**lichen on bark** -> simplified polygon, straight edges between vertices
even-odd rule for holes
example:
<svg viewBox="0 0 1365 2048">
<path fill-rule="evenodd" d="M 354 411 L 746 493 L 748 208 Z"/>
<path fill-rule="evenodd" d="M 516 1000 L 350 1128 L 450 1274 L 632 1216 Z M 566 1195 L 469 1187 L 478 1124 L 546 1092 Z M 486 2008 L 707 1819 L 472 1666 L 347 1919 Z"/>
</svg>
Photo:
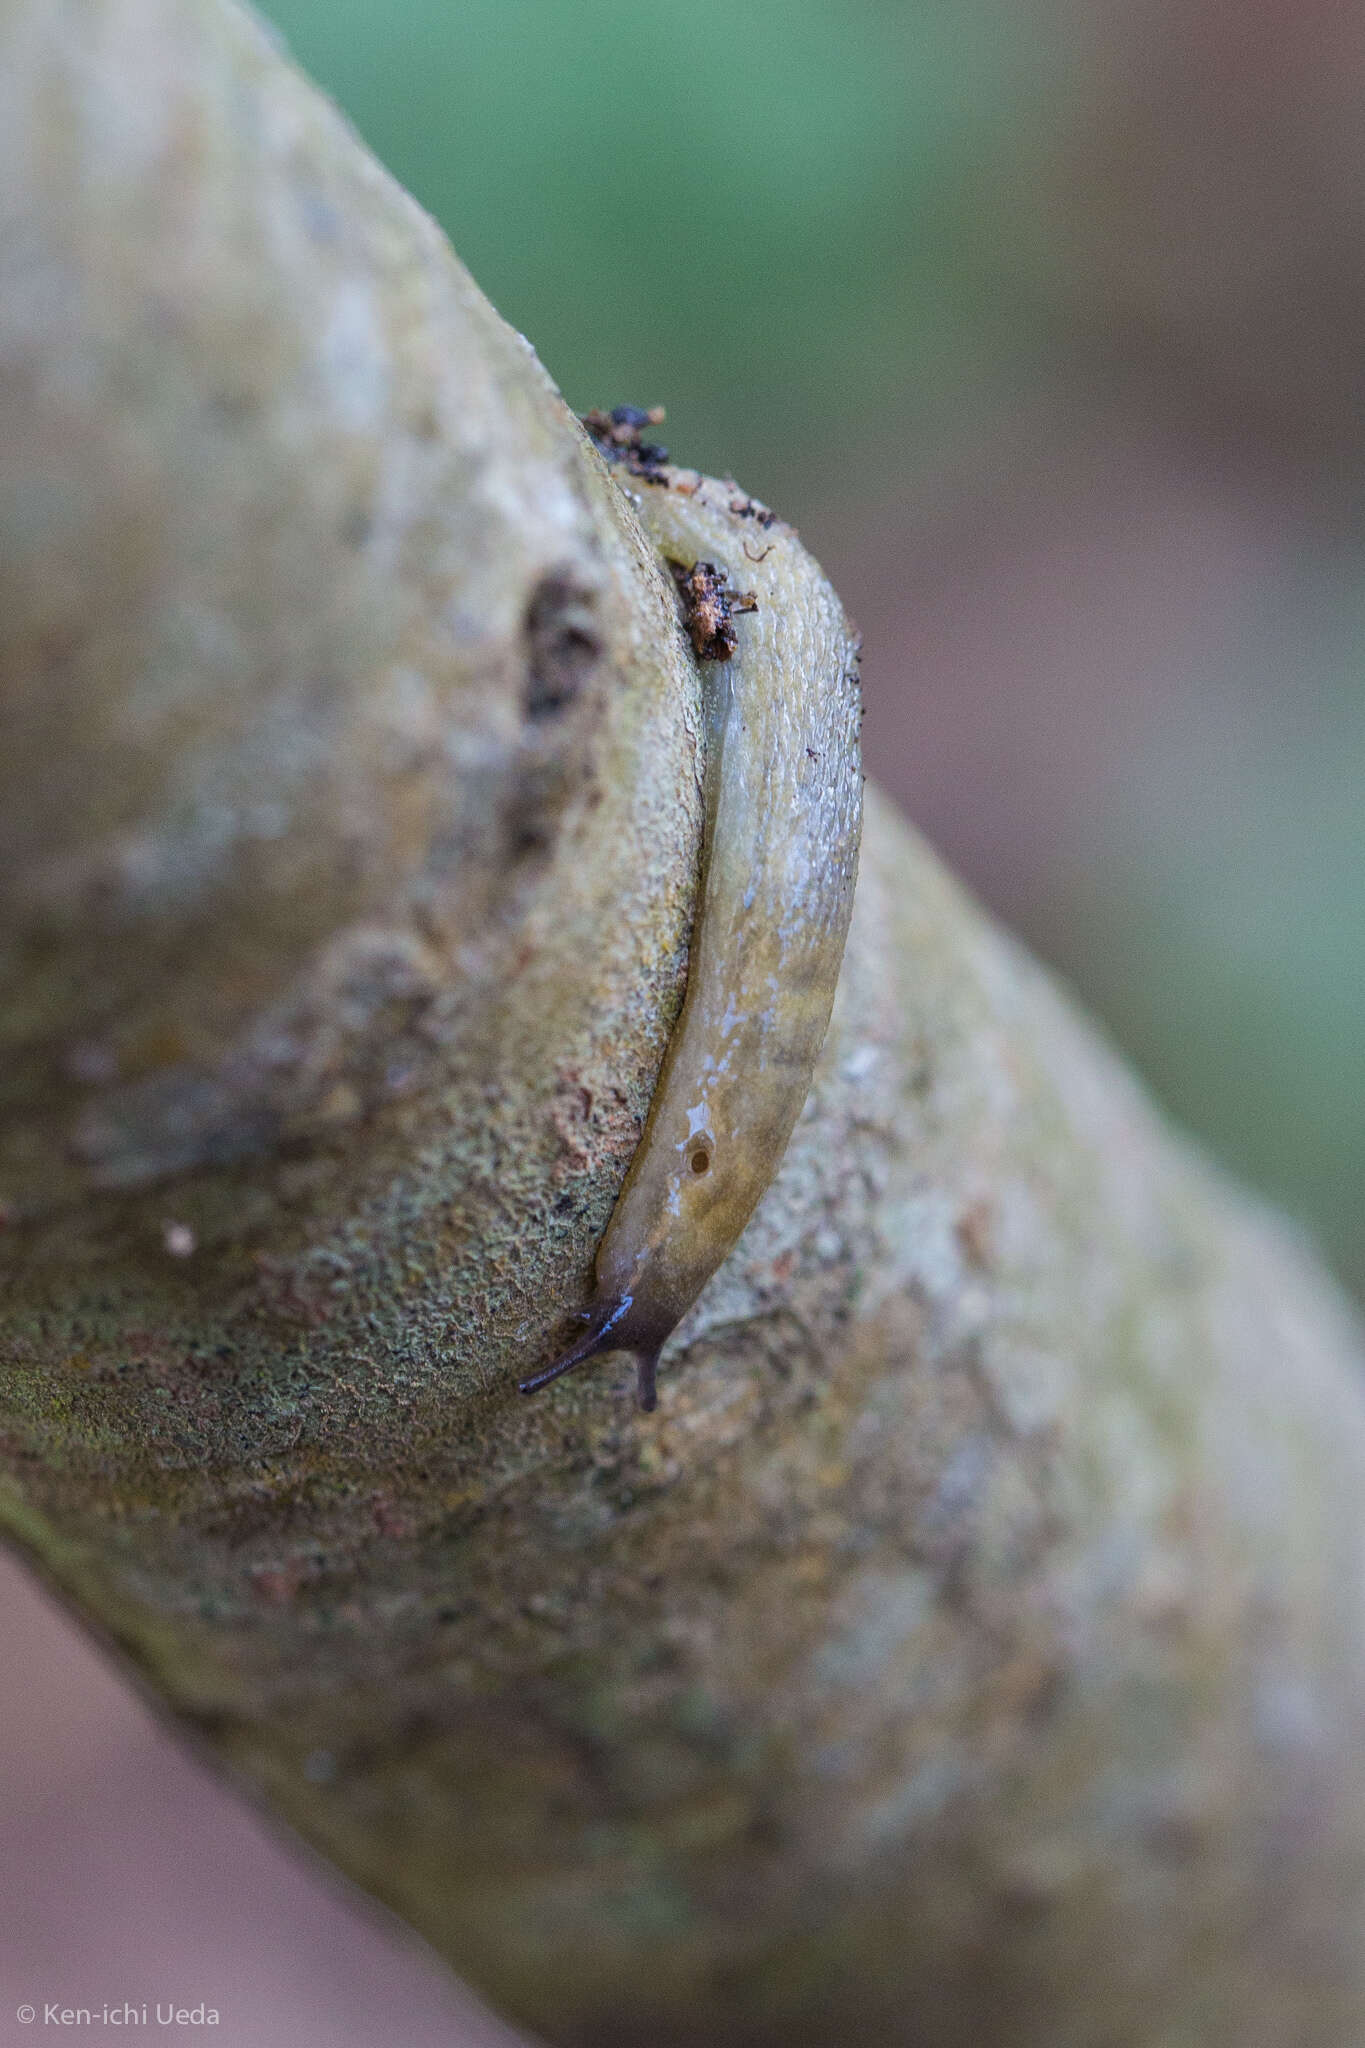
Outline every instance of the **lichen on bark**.
<svg viewBox="0 0 1365 2048">
<path fill-rule="evenodd" d="M 640 1127 L 683 986 L 701 835 L 697 685 L 670 591 L 629 510 L 526 345 L 497 319 L 426 220 L 252 21 L 220 0 L 6 0 L 0 23 L 0 1167 L 0 1522 L 198 1741 L 511 2012 L 558 2042 L 1190 2043 L 1349 2048 L 1365 2026 L 1365 1643 L 1360 1332 L 1307 1248 L 1190 1152 L 1059 992 L 874 798 L 836 1016 L 807 1109 L 774 1187 L 666 1361 L 659 1415 L 643 1419 L 610 1361 L 528 1405 L 514 1383 L 565 1335 Z"/>
</svg>

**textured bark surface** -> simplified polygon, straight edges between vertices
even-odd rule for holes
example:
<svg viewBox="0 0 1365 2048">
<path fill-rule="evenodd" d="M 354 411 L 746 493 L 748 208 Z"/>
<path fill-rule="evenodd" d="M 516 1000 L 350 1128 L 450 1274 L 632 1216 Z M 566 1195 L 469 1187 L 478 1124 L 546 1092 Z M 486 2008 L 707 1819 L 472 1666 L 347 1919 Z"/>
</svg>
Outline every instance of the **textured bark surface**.
<svg viewBox="0 0 1365 2048">
<path fill-rule="evenodd" d="M 426 220 L 248 19 L 211 0 L 3 0 L 0 48 L 0 1523 L 216 1756 L 511 2012 L 557 2041 L 1350 2048 L 1365 2032 L 1365 1420 L 1360 1332 L 1308 1251 L 1188 1152 L 1047 979 L 977 912 L 883 804 L 871 802 L 853 930 L 818 1082 L 775 1185 L 664 1363 L 659 1414 L 641 1418 L 611 1360 L 528 1405 L 514 1383 L 565 1338 L 644 1114 L 684 980 L 701 827 L 696 680 L 670 592 L 629 511 L 523 342 L 497 320 Z"/>
</svg>

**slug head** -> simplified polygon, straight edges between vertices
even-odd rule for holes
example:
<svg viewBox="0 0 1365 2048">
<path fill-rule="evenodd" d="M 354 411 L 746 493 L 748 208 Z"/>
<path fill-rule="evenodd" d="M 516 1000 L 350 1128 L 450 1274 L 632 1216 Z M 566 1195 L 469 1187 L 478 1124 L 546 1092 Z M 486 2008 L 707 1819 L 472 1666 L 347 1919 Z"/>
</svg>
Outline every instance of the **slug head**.
<svg viewBox="0 0 1365 2048">
<path fill-rule="evenodd" d="M 589 1329 L 582 1339 L 547 1368 L 519 1383 L 522 1394 L 534 1393 L 598 1354 L 619 1350 L 629 1352 L 635 1359 L 637 1374 L 637 1402 L 642 1411 L 652 1412 L 657 1405 L 656 1376 L 659 1352 L 669 1330 L 657 1331 L 657 1326 L 630 1296 L 603 1299 L 599 1294 L 589 1312 Z"/>
</svg>

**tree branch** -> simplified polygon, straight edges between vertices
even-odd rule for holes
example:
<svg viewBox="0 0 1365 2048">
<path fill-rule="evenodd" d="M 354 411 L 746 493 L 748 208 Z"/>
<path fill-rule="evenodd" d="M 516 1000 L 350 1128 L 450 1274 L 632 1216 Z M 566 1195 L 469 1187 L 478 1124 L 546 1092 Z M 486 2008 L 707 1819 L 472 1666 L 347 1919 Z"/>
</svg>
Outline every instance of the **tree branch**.
<svg viewBox="0 0 1365 2048">
<path fill-rule="evenodd" d="M 1063 998 L 874 799 L 837 1011 L 811 1099 L 775 1185 L 666 1362 L 658 1416 L 643 1419 L 608 1364 L 525 1404 L 514 1381 L 564 1339 L 641 1124 L 682 992 L 701 828 L 696 680 L 667 584 L 630 511 L 525 345 L 495 317 L 427 221 L 254 24 L 220 0 L 7 0 L 0 18 L 0 1192 L 3 1196 L 0 1522 L 217 1758 L 512 2012 L 558 2042 L 1341 2043 L 1361 2034 L 1365 1849 L 1365 1420 L 1359 1331 L 1307 1250 L 1188 1153 Z"/>
</svg>

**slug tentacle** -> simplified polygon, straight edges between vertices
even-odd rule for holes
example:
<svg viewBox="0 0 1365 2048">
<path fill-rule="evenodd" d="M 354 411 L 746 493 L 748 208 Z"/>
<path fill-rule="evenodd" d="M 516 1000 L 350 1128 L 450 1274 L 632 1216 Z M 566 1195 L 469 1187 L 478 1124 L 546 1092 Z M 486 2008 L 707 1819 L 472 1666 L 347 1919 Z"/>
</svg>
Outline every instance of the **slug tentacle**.
<svg viewBox="0 0 1365 2048">
<path fill-rule="evenodd" d="M 632 498 L 642 525 L 675 578 L 691 644 L 701 664 L 705 711 L 705 832 L 700 900 L 691 940 L 686 992 L 641 1139 L 596 1256 L 596 1288 L 587 1336 L 521 1387 L 533 1392 L 602 1351 L 625 1349 L 636 1358 L 640 1406 L 652 1409 L 658 1351 L 734 1245 L 776 1171 L 805 1100 L 831 1011 L 852 906 L 862 809 L 857 638 L 829 584 L 792 529 L 734 486 L 675 468 L 650 448 L 648 467 L 623 466 L 648 487 Z"/>
<path fill-rule="evenodd" d="M 656 1404 L 655 1373 L 665 1330 L 657 1343 L 636 1336 L 632 1314 L 633 1298 L 629 1295 L 597 1303 L 589 1312 L 590 1330 L 581 1340 L 544 1370 L 518 1383 L 522 1394 L 532 1394 L 601 1352 L 623 1350 L 634 1356 L 637 1367 L 637 1400 L 641 1410 L 652 1411 Z"/>
</svg>

